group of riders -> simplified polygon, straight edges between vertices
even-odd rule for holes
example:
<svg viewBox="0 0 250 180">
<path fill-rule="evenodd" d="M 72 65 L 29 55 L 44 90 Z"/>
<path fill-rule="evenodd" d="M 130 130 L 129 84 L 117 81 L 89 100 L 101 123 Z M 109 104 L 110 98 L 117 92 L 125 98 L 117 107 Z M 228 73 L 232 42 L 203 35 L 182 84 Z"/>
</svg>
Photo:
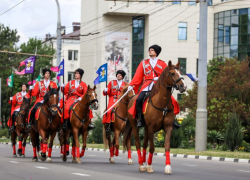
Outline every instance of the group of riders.
<svg viewBox="0 0 250 180">
<path fill-rule="evenodd" d="M 128 85 L 128 92 L 133 90 L 136 94 L 139 90 L 139 94 L 134 104 L 128 111 L 133 117 L 137 119 L 137 126 L 141 127 L 145 125 L 143 118 L 142 105 L 147 95 L 152 89 L 154 85 L 167 65 L 163 60 L 158 59 L 158 55 L 159 55 L 161 51 L 161 47 L 157 45 L 153 45 L 149 47 L 149 59 L 143 60 L 141 62 L 137 68 L 136 72 L 133 78 L 129 84 L 123 81 L 126 74 L 123 70 L 118 70 L 116 73 L 116 79 L 109 82 L 108 86 L 103 91 L 103 95 L 109 97 L 109 101 L 107 109 L 109 109 L 112 105 L 118 101 L 119 97 L 124 86 Z M 20 110 L 20 107 L 22 103 L 24 98 L 36 97 L 35 103 L 29 112 L 27 120 L 27 127 L 31 128 L 35 120 L 35 115 L 36 111 L 43 103 L 45 94 L 49 91 L 49 87 L 50 88 L 58 89 L 57 84 L 50 79 L 51 75 L 51 71 L 46 68 L 42 70 L 43 74 L 44 80 L 36 83 L 34 86 L 30 85 L 28 93 L 26 84 L 22 84 L 21 92 L 16 93 L 13 97 L 10 97 L 9 103 L 13 104 L 12 105 L 11 110 L 11 116 L 8 121 L 9 131 L 12 132 L 15 130 L 15 118 Z M 57 107 L 64 110 L 64 119 L 60 122 L 63 124 L 63 128 L 67 130 L 70 117 L 70 107 L 75 103 L 81 100 L 88 88 L 85 82 L 81 81 L 84 73 L 83 69 L 77 68 L 74 73 L 75 79 L 69 81 L 66 85 L 62 85 L 61 89 L 65 97 L 61 99 Z M 106 128 L 106 133 L 110 133 L 110 129 L 108 125 L 112 122 L 112 111 L 108 111 L 103 117 L 103 123 Z M 177 102 L 172 96 L 171 98 L 174 109 L 174 115 L 178 114 L 180 110 Z M 94 124 L 90 122 L 88 130 L 90 130 L 95 128 Z M 178 128 L 178 124 L 175 120 L 174 124 L 174 128 Z M 90 119 L 93 118 L 92 111 L 90 114 Z"/>
</svg>

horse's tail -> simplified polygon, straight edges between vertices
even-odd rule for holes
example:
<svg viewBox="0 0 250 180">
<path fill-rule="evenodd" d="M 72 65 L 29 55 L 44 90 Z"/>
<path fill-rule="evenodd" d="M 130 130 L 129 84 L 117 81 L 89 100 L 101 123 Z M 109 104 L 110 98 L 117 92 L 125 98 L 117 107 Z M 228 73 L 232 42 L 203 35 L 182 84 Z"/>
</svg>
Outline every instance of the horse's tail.
<svg viewBox="0 0 250 180">
<path fill-rule="evenodd" d="M 108 139 L 106 137 L 106 132 L 104 124 L 103 127 L 103 141 L 104 149 L 107 149 L 108 145 Z"/>
<path fill-rule="evenodd" d="M 132 126 L 130 121 L 129 118 L 126 122 L 125 133 L 124 131 L 123 138 L 123 149 L 126 150 L 128 149 L 127 145 L 129 140 L 131 137 L 132 130 Z"/>
</svg>

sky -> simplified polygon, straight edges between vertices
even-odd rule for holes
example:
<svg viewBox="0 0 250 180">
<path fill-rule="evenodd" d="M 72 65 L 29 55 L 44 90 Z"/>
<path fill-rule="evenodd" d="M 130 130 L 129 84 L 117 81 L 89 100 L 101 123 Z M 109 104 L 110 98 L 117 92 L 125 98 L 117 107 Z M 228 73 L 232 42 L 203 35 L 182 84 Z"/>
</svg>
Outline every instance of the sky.
<svg viewBox="0 0 250 180">
<path fill-rule="evenodd" d="M 31 38 L 37 37 L 39 39 L 45 38 L 45 34 L 49 33 L 53 36 L 56 35 L 57 25 L 57 7 L 56 0 L 0 0 L 0 23 L 10 27 L 12 29 L 17 29 L 19 36 L 20 34 L 20 39 L 17 45 L 20 46 L 22 42 L 27 42 Z M 81 16 L 80 18 L 81 12 L 80 14 L 81 6 L 81 0 L 58 0 L 60 5 L 61 15 L 61 25 L 66 27 L 66 34 L 70 33 L 73 29 L 72 24 L 74 22 L 80 22 Z M 9 9 L 16 5 L 13 9 Z M 8 10 L 9 12 L 3 13 Z M 20 3 L 19 5 L 16 4 Z"/>
</svg>

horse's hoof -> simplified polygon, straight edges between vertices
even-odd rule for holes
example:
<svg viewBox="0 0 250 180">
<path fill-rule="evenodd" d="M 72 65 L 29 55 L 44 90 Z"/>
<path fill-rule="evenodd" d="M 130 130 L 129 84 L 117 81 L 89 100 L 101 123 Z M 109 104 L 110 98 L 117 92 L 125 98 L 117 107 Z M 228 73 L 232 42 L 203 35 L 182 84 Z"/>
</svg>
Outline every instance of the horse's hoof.
<svg viewBox="0 0 250 180">
<path fill-rule="evenodd" d="M 38 158 L 41 159 L 41 153 L 43 152 L 40 151 L 36 154 L 38 154 Z"/>
<path fill-rule="evenodd" d="M 44 161 L 46 160 L 46 153 L 41 153 L 41 160 Z"/>
<path fill-rule="evenodd" d="M 62 156 L 62 159 L 65 163 L 67 161 L 67 157 L 66 156 Z"/>
<path fill-rule="evenodd" d="M 72 163 L 76 163 L 76 158 L 74 157 L 72 157 Z"/>
<path fill-rule="evenodd" d="M 22 158 L 25 158 L 25 154 L 22 154 Z"/>
<path fill-rule="evenodd" d="M 114 157 L 110 157 L 109 159 L 110 163 L 115 163 Z"/>
<path fill-rule="evenodd" d="M 18 152 L 17 152 L 19 156 L 22 156 L 22 149 L 18 149 Z"/>
<path fill-rule="evenodd" d="M 17 155 L 15 154 L 13 154 L 13 157 L 17 157 Z"/>
<path fill-rule="evenodd" d="M 154 171 L 152 167 L 152 165 L 148 165 L 147 168 L 147 172 L 149 173 L 153 173 Z"/>
<path fill-rule="evenodd" d="M 52 161 L 51 157 L 47 157 L 46 162 L 48 163 L 52 163 Z"/>
<path fill-rule="evenodd" d="M 128 161 L 128 165 L 133 165 L 133 162 L 131 158 L 129 158 Z"/>
<path fill-rule="evenodd" d="M 32 162 L 37 162 L 38 160 L 38 158 L 37 157 L 33 157 Z"/>
<path fill-rule="evenodd" d="M 70 155 L 69 154 L 69 151 L 66 151 L 66 156 Z"/>
<path fill-rule="evenodd" d="M 139 165 L 139 171 L 142 172 L 146 171 L 146 165 L 145 167 L 143 163 L 142 165 Z"/>
<path fill-rule="evenodd" d="M 77 164 L 81 164 L 81 162 L 80 158 L 77 158 L 76 161 Z"/>
<path fill-rule="evenodd" d="M 172 174 L 172 170 L 170 165 L 166 165 L 165 170 L 165 174 Z"/>
</svg>

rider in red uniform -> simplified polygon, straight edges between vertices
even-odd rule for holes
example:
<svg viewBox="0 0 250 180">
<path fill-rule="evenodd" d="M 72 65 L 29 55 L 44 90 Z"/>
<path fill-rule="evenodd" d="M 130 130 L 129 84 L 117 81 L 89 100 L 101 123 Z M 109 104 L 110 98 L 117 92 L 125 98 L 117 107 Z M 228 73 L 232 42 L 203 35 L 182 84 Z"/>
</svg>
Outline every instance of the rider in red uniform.
<svg viewBox="0 0 250 180">
<path fill-rule="evenodd" d="M 11 132 L 13 132 L 14 131 L 15 123 L 14 124 L 16 116 L 19 111 L 20 111 L 20 107 L 23 101 L 24 96 L 26 98 L 30 98 L 29 94 L 26 91 L 27 87 L 26 84 L 22 84 L 21 90 L 22 90 L 21 92 L 17 92 L 13 97 L 10 97 L 9 104 L 12 104 L 11 111 L 11 116 L 8 121 L 7 125 L 10 127 L 9 130 Z"/>
<path fill-rule="evenodd" d="M 118 96 L 119 96 L 124 86 L 128 84 L 122 80 L 124 79 L 124 78 L 126 74 L 123 70 L 118 70 L 116 73 L 116 78 L 118 79 L 110 81 L 107 88 L 104 89 L 103 94 L 105 96 L 109 95 L 109 101 L 107 109 L 108 109 L 118 100 Z M 106 113 L 108 114 L 104 114 L 102 123 L 105 124 L 107 134 L 111 133 L 110 127 L 109 124 L 111 121 L 111 109 L 110 111 Z"/>
<path fill-rule="evenodd" d="M 142 84 L 139 94 L 134 104 L 129 110 L 128 112 L 132 115 L 137 118 L 137 126 L 141 128 L 144 124 L 142 110 L 143 99 L 145 98 L 146 94 L 150 92 L 152 90 L 154 83 L 160 76 L 162 72 L 167 66 L 167 65 L 164 61 L 157 58 L 161 51 L 161 47 L 157 45 L 153 45 L 149 47 L 149 54 L 150 58 L 142 61 L 139 65 L 133 78 L 129 84 L 130 85 L 128 88 L 129 91 L 133 89 L 137 92 L 141 84 Z M 174 106 L 174 113 L 177 114 L 179 113 L 179 106 L 177 102 L 174 98 L 175 97 L 171 96 L 172 102 Z"/>
<path fill-rule="evenodd" d="M 30 111 L 28 118 L 28 128 L 31 128 L 31 126 L 33 122 L 35 117 L 35 113 L 38 107 L 42 105 L 43 101 L 43 98 L 45 94 L 49 91 L 49 87 L 52 88 L 57 89 L 57 84 L 54 82 L 50 80 L 51 72 L 50 70 L 45 68 L 45 69 L 41 70 L 43 71 L 44 80 L 37 83 L 36 84 L 33 90 L 33 86 L 30 86 L 31 94 L 31 96 L 35 96 L 36 98 L 35 104 L 34 105 Z"/>
<path fill-rule="evenodd" d="M 76 102 L 81 100 L 84 95 L 87 91 L 88 88 L 85 82 L 81 81 L 81 79 L 85 71 L 79 68 L 75 70 L 75 80 L 72 80 L 68 82 L 65 86 L 64 90 L 64 94 L 67 97 L 64 109 L 64 121 L 63 128 L 66 130 L 68 127 L 68 121 L 70 117 L 69 110 L 70 110 L 70 106 Z M 93 125 L 90 121 L 89 125 L 88 130 L 91 130 L 95 128 L 94 123 Z M 92 112 L 91 110 L 90 117 L 91 119 L 92 113 Z M 61 86 L 64 87 L 64 86 L 65 85 Z"/>
</svg>

